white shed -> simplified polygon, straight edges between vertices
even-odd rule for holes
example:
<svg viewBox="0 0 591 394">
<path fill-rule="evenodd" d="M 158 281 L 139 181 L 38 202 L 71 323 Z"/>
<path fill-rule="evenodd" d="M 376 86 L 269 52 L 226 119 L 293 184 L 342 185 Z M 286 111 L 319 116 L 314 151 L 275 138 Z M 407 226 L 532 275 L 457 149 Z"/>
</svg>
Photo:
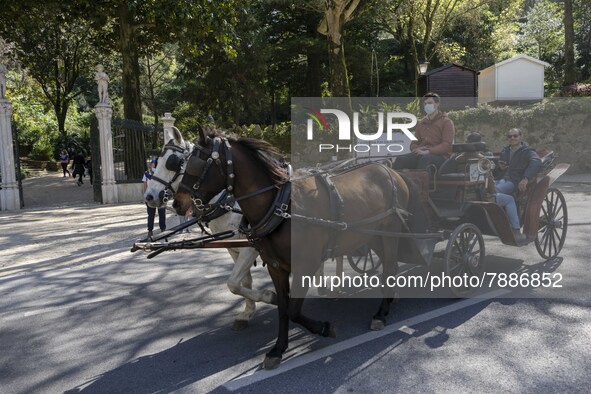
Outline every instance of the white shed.
<svg viewBox="0 0 591 394">
<path fill-rule="evenodd" d="M 493 65 L 479 72 L 478 81 L 479 90 L 478 93 L 479 103 L 504 100 L 531 100 L 542 99 L 544 96 L 544 68 L 550 65 L 545 62 L 523 54 L 521 54 Z"/>
</svg>

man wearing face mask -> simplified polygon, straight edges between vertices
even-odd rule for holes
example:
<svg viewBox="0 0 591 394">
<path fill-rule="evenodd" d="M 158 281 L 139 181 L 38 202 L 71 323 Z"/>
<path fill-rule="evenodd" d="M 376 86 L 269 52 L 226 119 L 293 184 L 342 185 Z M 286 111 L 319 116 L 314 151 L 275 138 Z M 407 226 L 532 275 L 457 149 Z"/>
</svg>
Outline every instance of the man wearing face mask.
<svg viewBox="0 0 591 394">
<path fill-rule="evenodd" d="M 427 169 L 430 173 L 433 169 L 433 165 L 438 168 L 452 153 L 452 148 L 455 132 L 455 128 L 453 123 L 448 117 L 446 113 L 439 111 L 440 98 L 438 94 L 434 93 L 427 93 L 422 97 L 423 108 L 427 116 L 418 123 L 415 134 L 417 141 L 413 141 L 410 147 L 411 153 L 397 157 L 393 165 L 394 169 Z"/>
</svg>

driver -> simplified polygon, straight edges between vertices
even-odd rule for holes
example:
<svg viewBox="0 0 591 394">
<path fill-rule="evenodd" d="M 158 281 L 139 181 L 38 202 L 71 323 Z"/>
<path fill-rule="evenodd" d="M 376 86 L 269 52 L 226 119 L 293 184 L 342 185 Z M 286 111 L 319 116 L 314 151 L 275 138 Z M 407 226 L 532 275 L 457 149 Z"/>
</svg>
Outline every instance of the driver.
<svg viewBox="0 0 591 394">
<path fill-rule="evenodd" d="M 397 157 L 393 165 L 393 169 L 426 169 L 431 172 L 433 165 L 437 168 L 452 154 L 452 148 L 455 132 L 455 128 L 453 122 L 448 118 L 447 114 L 439 110 L 440 98 L 438 94 L 434 93 L 427 93 L 422 97 L 423 109 L 427 115 L 417 125 L 415 134 L 418 140 L 411 143 L 411 153 Z"/>
</svg>

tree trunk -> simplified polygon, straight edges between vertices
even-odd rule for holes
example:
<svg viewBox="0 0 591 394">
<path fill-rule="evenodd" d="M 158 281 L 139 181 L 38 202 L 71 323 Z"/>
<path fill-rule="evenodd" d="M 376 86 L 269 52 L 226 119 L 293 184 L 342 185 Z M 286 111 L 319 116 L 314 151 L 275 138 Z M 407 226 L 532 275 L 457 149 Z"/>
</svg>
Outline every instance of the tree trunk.
<svg viewBox="0 0 591 394">
<path fill-rule="evenodd" d="M 329 13 L 327 15 L 327 19 L 330 18 L 333 20 L 328 20 L 328 47 L 329 69 L 329 87 L 333 97 L 350 97 L 350 92 L 342 36 L 343 30 L 343 26 L 340 20 L 340 16 Z"/>
<path fill-rule="evenodd" d="M 118 16 L 120 27 L 120 46 L 122 57 L 122 78 L 124 117 L 129 120 L 142 121 L 140 87 L 139 76 L 140 78 L 139 56 L 137 46 L 136 33 L 133 24 L 133 13 L 127 6 L 127 2 L 123 2 L 118 8 Z M 145 170 L 146 164 L 146 158 L 143 132 L 135 130 L 127 130 L 125 137 L 125 169 L 128 180 L 141 179 Z"/>
<path fill-rule="evenodd" d="M 565 52 L 564 85 L 569 85 L 575 83 L 576 79 L 575 57 L 574 52 L 574 33 L 573 10 L 573 0 L 565 0 L 564 18 L 565 36 Z"/>
<path fill-rule="evenodd" d="M 306 90 L 304 95 L 308 97 L 320 97 L 322 90 L 321 86 L 322 82 L 321 67 L 321 62 L 322 50 L 315 42 L 308 47 L 306 52 L 307 58 L 306 81 Z M 317 33 L 315 25 L 308 24 L 307 28 L 307 32 L 310 38 L 317 39 Z"/>
<path fill-rule="evenodd" d="M 122 83 L 123 93 L 124 115 L 126 119 L 142 121 L 140 86 L 140 71 L 135 29 L 133 25 L 133 15 L 132 11 L 128 9 L 126 1 L 119 6 L 118 13 L 120 28 L 120 46 L 122 57 Z"/>
</svg>

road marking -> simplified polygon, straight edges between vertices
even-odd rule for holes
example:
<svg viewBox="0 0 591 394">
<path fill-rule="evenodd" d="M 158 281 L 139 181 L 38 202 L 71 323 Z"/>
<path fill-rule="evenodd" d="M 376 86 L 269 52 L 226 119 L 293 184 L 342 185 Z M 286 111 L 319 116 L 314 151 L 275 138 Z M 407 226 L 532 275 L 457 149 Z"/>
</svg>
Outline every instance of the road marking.
<svg viewBox="0 0 591 394">
<path fill-rule="evenodd" d="M 510 290 L 501 289 L 481 295 L 477 298 L 466 299 L 444 307 L 419 315 L 404 320 L 387 326 L 383 330 L 370 332 L 343 341 L 312 352 L 303 352 L 302 355 L 294 357 L 287 362 L 283 363 L 275 370 L 268 370 L 256 369 L 247 373 L 247 374 L 225 383 L 223 386 L 229 390 L 234 391 L 249 385 L 259 382 L 332 355 L 393 333 L 400 330 L 407 332 L 413 326 L 427 321 L 501 296 L 510 293 Z"/>
<path fill-rule="evenodd" d="M 206 275 L 203 277 L 206 279 L 211 279 L 228 276 L 231 274 L 231 271 L 226 271 L 224 272 L 218 273 Z"/>
</svg>

